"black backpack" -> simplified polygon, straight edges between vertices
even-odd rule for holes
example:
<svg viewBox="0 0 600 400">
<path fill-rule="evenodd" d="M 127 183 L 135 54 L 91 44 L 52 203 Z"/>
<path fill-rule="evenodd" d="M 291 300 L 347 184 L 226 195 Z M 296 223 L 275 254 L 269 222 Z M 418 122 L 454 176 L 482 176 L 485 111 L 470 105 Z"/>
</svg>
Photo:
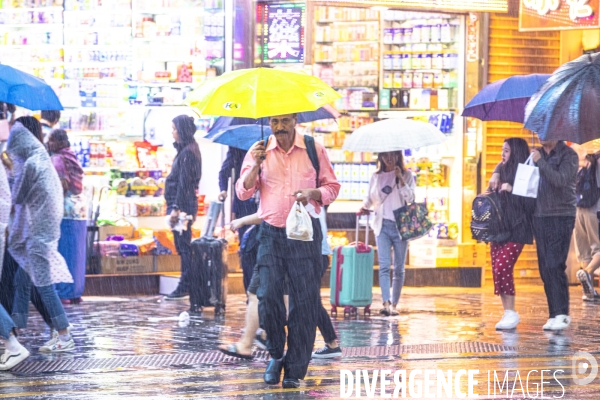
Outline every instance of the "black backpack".
<svg viewBox="0 0 600 400">
<path fill-rule="evenodd" d="M 507 241 L 510 236 L 510 230 L 504 218 L 499 194 L 496 192 L 491 192 L 478 195 L 472 203 L 472 213 L 471 230 L 473 239 L 487 243 L 492 242 L 501 243 Z"/>
<path fill-rule="evenodd" d="M 578 198 L 577 207 L 584 208 L 590 208 L 595 206 L 600 198 L 600 191 L 596 177 L 597 164 L 598 156 L 594 155 L 589 155 L 585 158 L 590 162 L 590 166 L 579 170 L 576 181 L 576 191 Z"/>
</svg>

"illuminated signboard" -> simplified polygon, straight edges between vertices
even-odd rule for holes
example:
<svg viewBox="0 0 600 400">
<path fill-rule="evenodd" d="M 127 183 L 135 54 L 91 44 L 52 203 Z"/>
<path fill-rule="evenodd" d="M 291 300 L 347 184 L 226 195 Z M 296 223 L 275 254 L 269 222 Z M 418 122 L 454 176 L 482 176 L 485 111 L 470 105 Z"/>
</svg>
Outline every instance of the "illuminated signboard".
<svg viewBox="0 0 600 400">
<path fill-rule="evenodd" d="M 600 26 L 599 13 L 600 0 L 520 0 L 519 25 L 519 30 L 524 31 L 563 30 L 576 29 L 597 28 Z"/>
<path fill-rule="evenodd" d="M 437 10 L 442 11 L 477 12 L 508 12 L 508 0 L 363 0 L 359 1 L 355 0 L 327 0 L 326 3 L 330 5 L 347 3 L 364 5 L 365 6 L 380 6 L 424 9 L 431 11 Z M 311 0 L 312 2 L 323 3 L 323 0 Z"/>
<path fill-rule="evenodd" d="M 259 33 L 260 49 L 260 58 L 264 64 L 281 63 L 304 63 L 306 3 L 259 3 L 257 6 L 257 16 L 262 27 Z"/>
</svg>

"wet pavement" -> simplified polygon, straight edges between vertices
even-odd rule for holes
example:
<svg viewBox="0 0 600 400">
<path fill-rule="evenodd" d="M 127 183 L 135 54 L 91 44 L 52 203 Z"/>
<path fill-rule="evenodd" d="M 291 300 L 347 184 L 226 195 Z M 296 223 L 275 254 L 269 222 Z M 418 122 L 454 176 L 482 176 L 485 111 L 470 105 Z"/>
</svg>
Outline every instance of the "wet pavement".
<svg viewBox="0 0 600 400">
<path fill-rule="evenodd" d="M 229 296 L 226 316 L 216 317 L 211 309 L 207 309 L 201 318 L 192 318 L 189 325 L 181 324 L 178 315 L 187 308 L 187 302 L 162 301 L 160 297 L 130 298 L 85 298 L 82 304 L 65 306 L 74 329 L 77 353 L 44 356 L 36 351 L 49 337 L 50 333 L 34 310 L 31 314 L 30 324 L 20 338 L 33 355 L 13 373 L 0 373 L 0 398 L 88 399 L 137 398 L 175 399 L 194 398 L 295 399 L 340 397 L 340 370 L 375 370 L 406 370 L 409 374 L 417 369 L 458 370 L 477 370 L 475 392 L 481 398 L 524 398 L 521 389 L 531 398 L 540 398 L 541 370 L 545 370 L 544 398 L 583 399 L 600 399 L 600 377 L 582 387 L 571 378 L 588 374 L 574 375 L 572 357 L 576 351 L 586 351 L 600 358 L 600 305 L 582 304 L 580 288 L 571 287 L 573 322 L 570 329 L 560 334 L 542 332 L 541 326 L 547 321 L 546 301 L 541 286 L 517 287 L 517 308 L 521 315 L 521 323 L 515 332 L 497 332 L 494 327 L 502 315 L 502 308 L 491 287 L 481 289 L 435 288 L 405 288 L 402 295 L 400 316 L 383 317 L 376 314 L 380 303 L 379 288 L 375 289 L 374 313 L 371 317 L 344 318 L 341 312 L 334 321 L 345 356 L 336 360 L 318 360 L 310 364 L 308 376 L 299 389 L 283 390 L 277 386 L 267 386 L 261 381 L 267 358 L 264 352 L 258 352 L 255 361 L 232 360 L 215 351 L 217 344 L 238 340 L 244 319 L 245 295 Z M 436 397 L 436 379 L 434 374 L 431 398 L 458 398 L 457 394 Z M 467 377 L 458 384 L 463 393 L 467 391 Z M 394 394 L 393 373 L 386 393 Z M 508 370 L 508 379 L 501 395 L 499 389 Z M 323 290 L 323 303 L 328 304 L 328 290 Z M 499 378 L 494 397 L 494 370 Z M 324 344 L 317 333 L 316 349 Z M 508 384 L 516 391 L 506 396 Z M 363 385 L 361 396 L 366 397 Z M 380 396 L 379 385 L 375 397 Z"/>
</svg>

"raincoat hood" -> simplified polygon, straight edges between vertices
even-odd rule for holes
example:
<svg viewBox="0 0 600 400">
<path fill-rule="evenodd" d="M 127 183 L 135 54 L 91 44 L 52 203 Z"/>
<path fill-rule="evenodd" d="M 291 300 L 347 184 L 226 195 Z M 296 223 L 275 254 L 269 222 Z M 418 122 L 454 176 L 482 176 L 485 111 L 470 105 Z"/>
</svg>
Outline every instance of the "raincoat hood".
<svg viewBox="0 0 600 400">
<path fill-rule="evenodd" d="M 173 119 L 173 122 L 177 130 L 179 136 L 180 142 L 175 145 L 176 148 L 182 148 L 194 140 L 194 135 L 197 129 L 194 123 L 194 118 L 186 115 L 180 115 Z"/>
<path fill-rule="evenodd" d="M 7 147 L 7 151 L 11 158 L 17 157 L 22 160 L 25 160 L 36 154 L 46 153 L 46 150 L 40 141 L 27 129 L 20 123 L 16 122 L 11 129 Z"/>
</svg>

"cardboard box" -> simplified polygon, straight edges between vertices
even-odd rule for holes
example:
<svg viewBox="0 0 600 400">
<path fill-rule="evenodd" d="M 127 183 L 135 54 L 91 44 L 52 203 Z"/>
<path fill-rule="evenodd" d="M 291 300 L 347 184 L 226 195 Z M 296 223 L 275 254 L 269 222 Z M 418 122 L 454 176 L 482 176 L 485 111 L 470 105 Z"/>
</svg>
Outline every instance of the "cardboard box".
<svg viewBox="0 0 600 400">
<path fill-rule="evenodd" d="M 128 226 L 117 226 L 108 225 L 104 226 L 99 226 L 99 235 L 101 241 L 105 240 L 109 236 L 119 235 L 124 237 L 125 239 L 129 239 L 133 238 L 135 229 L 132 225 Z"/>
<path fill-rule="evenodd" d="M 429 268 L 452 267 L 459 267 L 459 262 L 458 258 L 437 258 L 433 256 L 422 256 L 419 254 L 413 252 L 409 257 L 409 266 L 417 268 Z"/>
<path fill-rule="evenodd" d="M 157 255 L 156 258 L 156 272 L 180 272 L 181 266 L 181 261 L 179 255 Z"/>
<path fill-rule="evenodd" d="M 226 253 L 226 259 L 224 260 L 228 268 L 228 272 L 240 272 L 241 270 L 241 266 L 240 257 L 238 252 L 234 252 L 232 253 Z"/>
<path fill-rule="evenodd" d="M 482 267 L 486 266 L 487 262 L 487 245 L 482 243 L 477 244 L 462 244 L 458 246 L 459 250 L 459 258 L 461 265 L 466 266 L 478 266 Z"/>
<path fill-rule="evenodd" d="M 150 273 L 154 272 L 154 256 L 141 256 L 137 257 L 101 257 L 101 274 L 131 274 Z"/>
<path fill-rule="evenodd" d="M 426 237 L 422 237 L 424 238 L 417 239 L 410 242 L 410 246 L 423 246 L 444 247 L 452 247 L 457 246 L 457 239 L 441 239 Z"/>
<path fill-rule="evenodd" d="M 442 247 L 430 246 L 414 245 L 411 243 L 410 247 L 411 253 L 416 256 L 423 257 L 432 257 L 437 259 L 442 258 L 459 258 L 459 249 L 457 246 L 453 247 Z"/>
</svg>

